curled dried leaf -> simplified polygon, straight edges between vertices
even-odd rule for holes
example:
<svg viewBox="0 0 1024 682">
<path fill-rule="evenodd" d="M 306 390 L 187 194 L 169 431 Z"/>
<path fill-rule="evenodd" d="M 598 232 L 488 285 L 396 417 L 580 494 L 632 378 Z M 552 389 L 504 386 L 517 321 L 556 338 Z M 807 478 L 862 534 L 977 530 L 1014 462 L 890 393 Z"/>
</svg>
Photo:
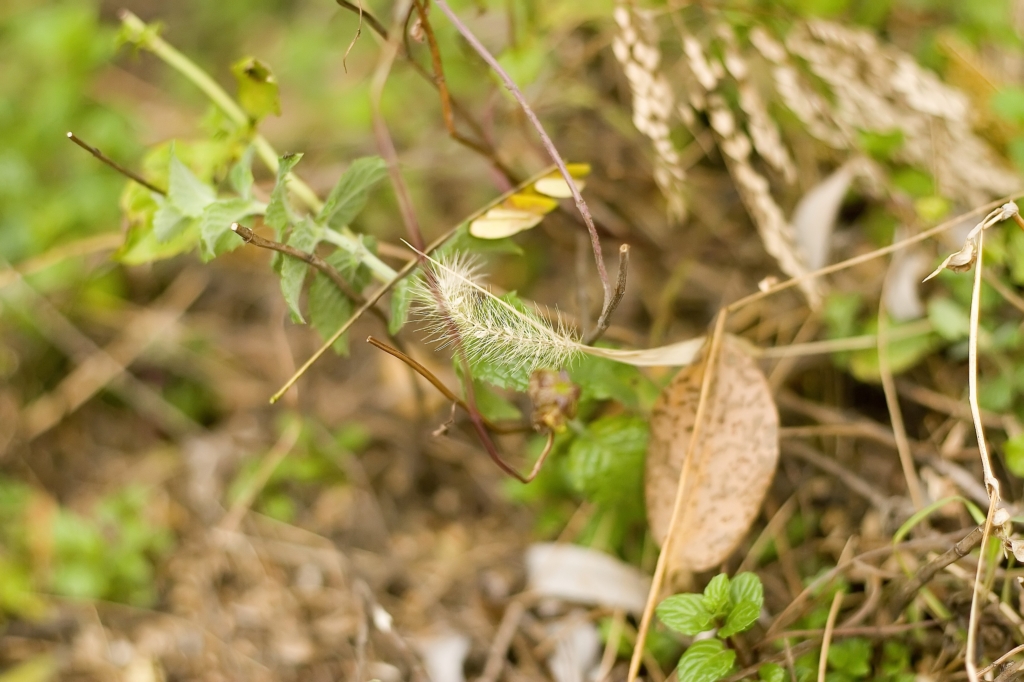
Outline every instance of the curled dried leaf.
<svg viewBox="0 0 1024 682">
<path fill-rule="evenodd" d="M 977 258 L 977 244 L 975 238 L 969 237 L 960 250 L 951 254 L 930 274 L 922 281 L 927 281 L 938 275 L 942 270 L 947 269 L 957 273 L 964 272 L 972 268 Z"/>
<path fill-rule="evenodd" d="M 744 352 L 741 340 L 727 336 L 723 341 L 716 377 L 711 389 L 705 419 L 690 470 L 669 559 L 669 571 L 702 571 L 720 564 L 736 547 L 756 516 L 775 471 L 779 453 L 777 411 L 767 381 L 754 360 Z M 677 486 L 693 431 L 706 361 L 682 369 L 660 396 L 653 413 L 646 468 L 646 507 L 654 540 L 663 545 L 668 534 Z"/>
</svg>

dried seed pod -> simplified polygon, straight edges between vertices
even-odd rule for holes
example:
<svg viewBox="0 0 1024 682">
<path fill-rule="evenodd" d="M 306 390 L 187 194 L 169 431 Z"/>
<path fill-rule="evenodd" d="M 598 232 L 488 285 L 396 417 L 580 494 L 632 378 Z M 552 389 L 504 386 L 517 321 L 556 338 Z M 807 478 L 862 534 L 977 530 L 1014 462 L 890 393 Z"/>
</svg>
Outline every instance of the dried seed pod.
<svg viewBox="0 0 1024 682">
<path fill-rule="evenodd" d="M 572 382 L 568 373 L 564 370 L 539 369 L 532 373 L 528 387 L 528 393 L 533 404 L 532 419 L 533 426 L 539 430 L 546 430 L 559 433 L 565 430 L 567 421 L 575 416 L 580 395 L 580 387 Z"/>
<path fill-rule="evenodd" d="M 703 571 L 720 564 L 736 547 L 756 516 L 773 477 L 779 454 L 777 411 L 767 381 L 754 360 L 745 352 L 739 340 L 728 336 L 724 337 L 699 443 L 695 449 L 669 559 L 669 571 Z M 646 467 L 646 507 L 654 540 L 663 545 L 668 534 L 678 482 L 693 431 L 706 361 L 682 369 L 660 396 L 652 416 Z"/>
</svg>

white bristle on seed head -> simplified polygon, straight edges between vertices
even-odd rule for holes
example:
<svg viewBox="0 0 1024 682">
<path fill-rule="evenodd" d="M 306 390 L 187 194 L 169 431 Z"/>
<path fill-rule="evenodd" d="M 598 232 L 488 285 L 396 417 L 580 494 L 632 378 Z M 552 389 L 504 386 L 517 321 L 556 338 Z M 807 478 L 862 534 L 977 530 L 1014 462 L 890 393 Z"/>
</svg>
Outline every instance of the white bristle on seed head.
<svg viewBox="0 0 1024 682">
<path fill-rule="evenodd" d="M 497 362 L 515 369 L 561 368 L 570 364 L 581 351 L 579 342 L 572 330 L 559 318 L 554 328 L 530 311 L 521 310 L 495 296 L 481 285 L 482 275 L 479 261 L 465 254 L 453 254 L 438 260 L 431 259 L 426 280 L 420 279 L 414 290 L 418 316 L 425 321 L 425 329 L 440 348 L 458 345 L 472 362 Z"/>
</svg>

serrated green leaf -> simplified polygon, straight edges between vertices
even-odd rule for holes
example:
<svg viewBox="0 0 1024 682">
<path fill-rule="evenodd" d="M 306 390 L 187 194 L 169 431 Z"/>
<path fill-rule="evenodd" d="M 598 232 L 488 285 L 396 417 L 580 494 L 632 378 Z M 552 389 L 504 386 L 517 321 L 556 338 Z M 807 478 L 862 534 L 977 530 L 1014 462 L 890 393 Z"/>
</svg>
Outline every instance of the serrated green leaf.
<svg viewBox="0 0 1024 682">
<path fill-rule="evenodd" d="M 130 229 L 124 245 L 113 255 L 118 262 L 128 265 L 138 265 L 172 257 L 191 250 L 194 246 L 198 238 L 198 221 L 186 221 L 184 229 L 168 241 L 162 242 L 156 237 L 155 230 L 142 227 Z"/>
<path fill-rule="evenodd" d="M 386 176 L 387 166 L 383 159 L 377 156 L 357 158 L 342 175 L 329 195 L 317 219 L 321 223 L 337 229 L 347 226 L 366 205 L 370 189 Z"/>
<path fill-rule="evenodd" d="M 702 596 L 695 594 L 679 594 L 668 597 L 657 606 L 656 613 L 659 619 L 668 627 L 682 634 L 692 636 L 709 630 L 713 627 L 714 614 L 707 609 Z"/>
<path fill-rule="evenodd" d="M 243 241 L 230 229 L 230 225 L 246 217 L 260 212 L 261 206 L 249 200 L 241 198 L 217 200 L 205 208 L 199 220 L 201 256 L 204 261 L 208 261 L 217 256 L 235 249 L 242 245 Z"/>
<path fill-rule="evenodd" d="M 153 233 L 157 241 L 163 243 L 174 239 L 187 229 L 191 221 L 165 198 L 161 197 L 156 199 L 158 206 L 153 215 Z"/>
<path fill-rule="evenodd" d="M 474 381 L 474 395 L 479 412 L 493 422 L 522 420 L 522 414 L 518 408 L 487 385 L 479 381 Z"/>
<path fill-rule="evenodd" d="M 279 91 L 277 82 L 268 65 L 253 57 L 245 57 L 232 64 L 231 70 L 236 79 L 238 88 L 237 93 L 239 103 L 253 122 L 257 122 L 269 114 L 280 115 Z"/>
<path fill-rule="evenodd" d="M 350 319 L 354 311 L 353 303 L 343 292 L 339 290 L 329 278 L 318 270 L 309 289 L 307 304 L 311 324 L 325 341 Z M 340 272 L 345 268 L 345 253 L 336 252 L 326 259 L 329 264 Z M 340 355 L 348 355 L 348 334 L 343 334 L 332 346 L 333 350 Z"/>
<path fill-rule="evenodd" d="M 175 208 L 181 215 L 193 218 L 199 217 L 204 209 L 216 200 L 216 194 L 214 189 L 195 176 L 190 169 L 183 164 L 171 149 L 169 165 L 169 183 L 167 197 L 167 202 Z"/>
<path fill-rule="evenodd" d="M 659 388 L 636 367 L 604 358 L 583 354 L 568 370 L 573 381 L 581 387 L 581 400 L 616 400 L 632 410 L 638 410 L 653 403 L 659 392 Z"/>
<path fill-rule="evenodd" d="M 252 199 L 252 188 L 254 184 L 254 178 L 252 170 L 252 163 L 255 151 L 255 147 L 250 144 L 246 149 L 239 161 L 234 164 L 228 174 L 228 179 L 231 186 L 242 198 L 248 199 Z"/>
<path fill-rule="evenodd" d="M 764 591 L 762 583 L 760 579 L 755 573 L 749 572 L 744 572 L 738 574 L 732 578 L 729 586 L 730 604 L 738 604 L 744 602 L 750 602 L 755 604 L 759 610 L 763 604 L 764 596 Z"/>
<path fill-rule="evenodd" d="M 280 275 L 282 292 L 293 318 L 297 322 L 304 322 L 299 303 L 303 284 L 309 267 L 307 263 L 297 258 L 286 256 L 281 263 Z M 297 224 L 288 241 L 288 245 L 305 252 L 311 253 L 319 242 L 324 228 L 307 218 Z"/>
<path fill-rule="evenodd" d="M 643 469 L 649 432 L 647 421 L 626 414 L 597 419 L 570 446 L 566 469 L 571 484 L 591 501 L 600 505 L 614 506 L 624 514 L 642 515 L 643 501 Z"/>
<path fill-rule="evenodd" d="M 404 326 L 408 318 L 411 303 L 413 299 L 413 292 L 415 285 L 415 275 L 410 275 L 396 284 L 392 290 L 390 304 L 390 316 L 388 326 L 389 333 L 394 335 Z"/>
<path fill-rule="evenodd" d="M 718 636 L 725 638 L 729 637 L 737 633 L 745 631 L 751 627 L 757 619 L 760 613 L 760 605 L 754 601 L 741 601 L 732 605 L 729 611 L 725 622 L 719 631 Z"/>
<path fill-rule="evenodd" d="M 706 587 L 703 594 L 704 605 L 707 610 L 717 616 L 725 613 L 726 608 L 729 603 L 729 588 L 730 582 L 728 576 L 723 573 L 713 577 Z"/>
<path fill-rule="evenodd" d="M 282 239 L 287 227 L 292 221 L 292 215 L 289 207 L 287 193 L 287 176 L 302 157 L 301 153 L 284 154 L 279 159 L 279 165 L 276 182 L 271 194 L 270 200 L 263 221 L 274 230 L 277 242 Z"/>
<path fill-rule="evenodd" d="M 716 682 L 729 673 L 733 668 L 736 655 L 734 651 L 725 649 L 723 643 L 717 639 L 707 639 L 692 644 L 683 655 L 679 662 L 676 673 L 677 679 L 689 682 Z"/>
<path fill-rule="evenodd" d="M 766 663 L 758 668 L 758 677 L 763 682 L 784 682 L 786 678 L 785 669 L 775 663 Z"/>
</svg>

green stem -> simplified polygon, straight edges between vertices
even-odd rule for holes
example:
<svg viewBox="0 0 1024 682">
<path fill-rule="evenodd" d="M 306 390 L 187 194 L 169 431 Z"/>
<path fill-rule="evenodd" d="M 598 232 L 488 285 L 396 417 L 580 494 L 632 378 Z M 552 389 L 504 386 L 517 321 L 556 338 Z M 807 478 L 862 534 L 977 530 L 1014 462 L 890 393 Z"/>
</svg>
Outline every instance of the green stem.
<svg viewBox="0 0 1024 682">
<path fill-rule="evenodd" d="M 323 239 L 328 242 L 351 254 L 369 269 L 375 278 L 382 282 L 389 283 L 399 274 L 367 249 L 365 245 L 349 230 L 345 227 L 341 232 L 328 228 L 324 230 Z"/>
<path fill-rule="evenodd" d="M 128 32 L 129 40 L 138 47 L 148 50 L 180 73 L 204 93 L 233 123 L 242 128 L 249 128 L 251 121 L 242 109 L 209 74 L 187 57 L 157 35 L 156 31 L 131 12 L 125 9 L 121 15 L 122 24 Z M 324 204 L 306 183 L 290 172 L 289 177 L 290 188 L 309 208 L 314 213 L 318 213 Z M 253 135 L 253 143 L 260 158 L 272 172 L 276 173 L 278 168 L 278 154 L 265 138 L 258 133 Z"/>
<path fill-rule="evenodd" d="M 243 110 L 212 77 L 193 61 L 161 38 L 154 29 L 128 10 L 123 10 L 121 20 L 131 42 L 141 48 L 148 50 L 185 77 L 209 98 L 233 123 L 241 128 L 249 128 L 252 122 Z M 396 271 L 371 253 L 346 227 L 341 234 L 327 230 L 327 240 L 350 253 L 369 268 L 374 277 L 382 282 L 390 282 L 396 275 Z M 323 207 L 323 203 L 312 189 L 294 173 L 288 173 L 289 189 L 316 215 Z M 279 155 L 266 139 L 254 131 L 252 141 L 258 156 L 275 175 L 279 165 Z"/>
</svg>

